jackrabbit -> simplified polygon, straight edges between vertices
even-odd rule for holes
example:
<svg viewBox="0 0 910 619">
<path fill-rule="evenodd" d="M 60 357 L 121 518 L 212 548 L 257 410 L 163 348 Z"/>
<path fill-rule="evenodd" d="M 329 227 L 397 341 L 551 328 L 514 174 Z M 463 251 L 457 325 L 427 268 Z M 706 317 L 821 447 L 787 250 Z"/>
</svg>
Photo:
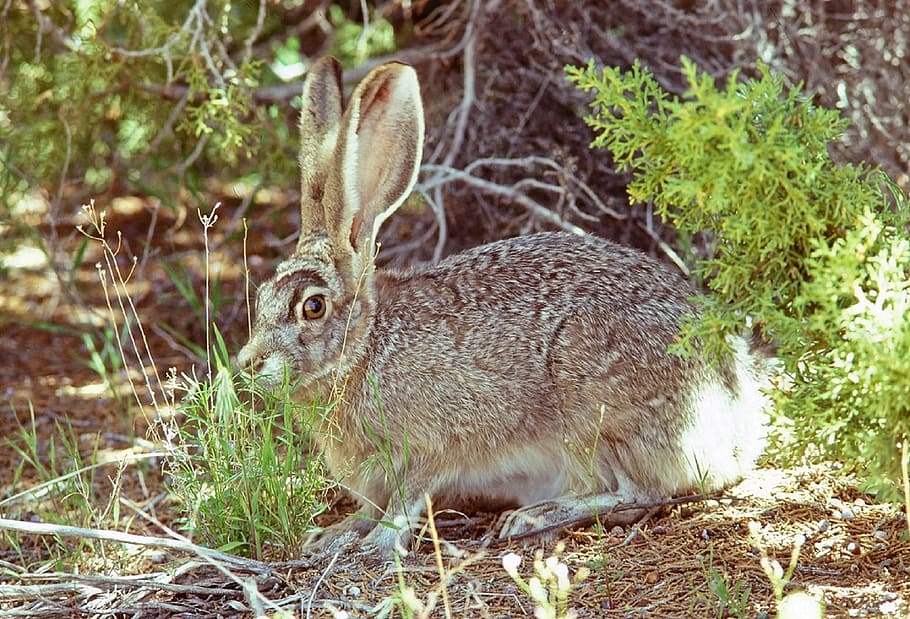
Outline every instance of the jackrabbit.
<svg viewBox="0 0 910 619">
<path fill-rule="evenodd" d="M 238 353 L 237 365 L 255 370 L 266 381 L 276 381 L 287 367 L 300 384 L 296 397 L 329 403 L 315 437 L 330 470 L 362 504 L 360 511 L 324 531 L 316 546 L 352 531 L 385 554 L 407 545 L 428 496 L 485 498 L 519 507 L 500 522 L 498 536 L 508 538 L 557 529 L 561 524 L 597 515 L 627 523 L 645 511 L 638 508 L 608 515 L 619 504 L 640 504 L 696 489 L 716 490 L 740 478 L 758 458 L 764 443 L 763 373 L 745 338 L 731 339 L 732 355 L 719 361 L 668 354 L 695 291 L 671 269 L 643 254 L 603 240 L 564 233 L 542 233 L 490 243 L 450 257 L 436 265 L 400 271 L 374 268 L 377 229 L 407 198 L 418 176 L 424 136 L 423 111 L 416 72 L 399 62 L 380 65 L 361 81 L 344 107 L 340 64 L 326 57 L 313 65 L 304 86 L 301 118 L 301 228 L 296 250 L 258 290 L 255 324 L 249 343 Z"/>
</svg>

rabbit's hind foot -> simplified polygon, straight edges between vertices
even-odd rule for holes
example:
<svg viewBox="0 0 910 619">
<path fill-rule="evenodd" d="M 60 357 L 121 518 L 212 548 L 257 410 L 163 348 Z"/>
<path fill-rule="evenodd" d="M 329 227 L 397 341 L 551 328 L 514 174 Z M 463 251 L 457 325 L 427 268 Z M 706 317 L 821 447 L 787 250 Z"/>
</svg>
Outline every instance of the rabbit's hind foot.
<svg viewBox="0 0 910 619">
<path fill-rule="evenodd" d="M 585 496 L 568 496 L 524 506 L 502 515 L 496 524 L 497 538 L 501 541 L 518 541 L 532 539 L 539 540 L 553 537 L 568 528 L 590 526 L 597 523 L 601 526 L 624 525 L 635 522 L 647 514 L 653 505 L 636 503 L 628 497 L 612 493 L 604 493 Z"/>
</svg>

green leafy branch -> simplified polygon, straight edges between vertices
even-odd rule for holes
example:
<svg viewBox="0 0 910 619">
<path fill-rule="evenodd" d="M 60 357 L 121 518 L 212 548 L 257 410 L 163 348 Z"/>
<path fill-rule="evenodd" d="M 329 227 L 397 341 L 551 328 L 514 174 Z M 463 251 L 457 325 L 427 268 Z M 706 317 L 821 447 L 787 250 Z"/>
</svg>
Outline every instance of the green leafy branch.
<svg viewBox="0 0 910 619">
<path fill-rule="evenodd" d="M 711 294 L 698 298 L 699 318 L 684 324 L 681 350 L 697 339 L 710 351 L 722 353 L 728 334 L 742 332 L 750 321 L 777 344 L 786 379 L 777 400 L 791 439 L 806 448 L 869 467 L 868 485 L 887 497 L 896 499 L 902 448 L 910 437 L 910 259 L 906 234 L 909 221 L 906 195 L 878 169 L 867 165 L 838 165 L 830 159 L 827 144 L 840 136 L 847 123 L 834 111 L 816 107 L 797 87 L 789 88 L 763 65 L 757 65 L 758 79 L 744 79 L 734 73 L 720 89 L 712 78 L 683 57 L 681 69 L 689 87 L 681 98 L 665 92 L 648 71 L 636 63 L 630 70 L 566 67 L 570 80 L 593 95 L 592 114 L 585 119 L 597 135 L 591 145 L 608 149 L 618 169 L 634 173 L 628 191 L 632 202 L 652 203 L 659 215 L 689 236 L 708 231 L 712 239 L 709 256 L 696 264 L 695 274 Z"/>
</svg>

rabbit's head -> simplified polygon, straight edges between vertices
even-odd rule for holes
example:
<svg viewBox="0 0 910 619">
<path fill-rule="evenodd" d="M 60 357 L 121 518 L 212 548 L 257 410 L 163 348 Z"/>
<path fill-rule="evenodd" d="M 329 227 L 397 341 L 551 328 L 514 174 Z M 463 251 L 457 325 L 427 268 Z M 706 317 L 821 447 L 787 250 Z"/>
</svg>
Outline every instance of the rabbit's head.
<svg viewBox="0 0 910 619">
<path fill-rule="evenodd" d="M 373 69 L 355 89 L 346 108 L 343 102 L 341 65 L 333 58 L 322 58 L 313 65 L 303 87 L 300 121 L 301 215 L 300 235 L 294 253 L 277 267 L 275 275 L 258 289 L 255 320 L 249 343 L 237 354 L 237 366 L 255 369 L 269 385 L 278 382 L 286 368 L 305 387 L 335 372 L 345 374 L 364 352 L 376 303 L 373 268 L 377 232 L 383 221 L 402 204 L 415 184 L 421 159 L 424 134 L 423 112 L 416 73 L 410 66 L 390 62 Z"/>
</svg>

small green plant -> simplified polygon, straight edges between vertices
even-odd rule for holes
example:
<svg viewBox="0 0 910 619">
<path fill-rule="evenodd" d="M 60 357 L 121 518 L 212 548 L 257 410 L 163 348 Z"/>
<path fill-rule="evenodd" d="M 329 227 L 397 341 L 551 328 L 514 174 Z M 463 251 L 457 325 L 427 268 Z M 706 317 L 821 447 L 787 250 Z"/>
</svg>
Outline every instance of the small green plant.
<svg viewBox="0 0 910 619">
<path fill-rule="evenodd" d="M 714 616 L 720 619 L 729 616 L 741 618 L 750 616 L 748 605 L 751 594 L 751 586 L 743 580 L 736 580 L 731 586 L 729 576 L 714 565 L 713 554 L 713 547 L 710 547 L 707 559 L 700 555 L 696 557 L 700 565 L 707 584 L 708 590 L 713 596 L 713 600 L 703 593 L 699 592 L 698 597 L 704 604 L 714 609 Z"/>
<path fill-rule="evenodd" d="M 824 616 L 824 603 L 803 591 L 793 591 L 785 595 L 784 591 L 790 584 L 796 569 L 800 553 L 805 540 L 802 535 L 798 535 L 795 539 L 788 566 L 785 571 L 778 561 L 770 558 L 766 549 L 760 538 L 760 526 L 759 522 L 751 521 L 749 525 L 750 538 L 761 555 L 760 564 L 772 586 L 779 617 L 783 619 L 819 619 Z"/>
<path fill-rule="evenodd" d="M 251 378 L 232 374 L 226 345 L 212 322 L 208 234 L 217 221 L 217 205 L 207 214 L 199 214 L 204 242 L 205 291 L 198 299 L 198 318 L 205 326 L 205 341 L 195 347 L 207 364 L 204 378 L 169 370 L 166 381 L 160 378 L 139 313 L 129 294 L 128 284 L 135 271 L 121 272 L 118 259 L 119 248 L 106 242 L 104 213 L 96 210 L 93 202 L 84 208 L 90 226 L 83 233 L 103 249 L 98 269 L 109 312 L 110 330 L 109 357 L 146 361 L 140 369 L 145 389 L 129 382 L 138 406 L 155 410 L 152 437 L 162 444 L 166 457 L 167 485 L 177 502 L 182 527 L 197 539 L 227 550 L 260 556 L 291 556 L 310 529 L 313 516 L 325 508 L 323 498 L 327 483 L 321 469 L 321 461 L 310 453 L 309 429 L 322 409 L 297 405 L 291 399 L 259 392 Z M 103 372 L 108 364 L 100 353 L 94 364 Z M 276 394 L 286 393 L 292 388 L 287 382 Z"/>
<path fill-rule="evenodd" d="M 219 362 L 212 382 L 199 381 L 187 376 L 173 378 L 171 386 L 188 394 L 177 407 L 184 419 L 166 430 L 173 437 L 169 447 L 169 487 L 178 500 L 182 511 L 181 526 L 196 538 L 225 550 L 247 554 L 260 558 L 267 556 L 292 557 L 312 527 L 313 517 L 326 508 L 324 500 L 327 483 L 318 457 L 311 453 L 308 424 L 319 411 L 315 406 L 307 410 L 287 399 L 255 392 L 255 387 L 236 388 L 245 379 L 233 375 L 226 364 Z M 253 400 L 262 404 L 254 407 Z"/>
<path fill-rule="evenodd" d="M 321 460 L 310 452 L 310 428 L 315 426 L 322 409 L 314 403 L 308 407 L 299 405 L 284 395 L 295 391 L 286 372 L 282 387 L 270 394 L 259 392 L 254 377 L 233 374 L 227 347 L 219 331 L 212 324 L 211 287 L 209 273 L 209 232 L 218 220 L 217 203 L 208 214 L 199 213 L 205 247 L 205 287 L 200 316 L 205 325 L 205 355 L 208 371 L 206 381 L 200 381 L 193 377 L 172 375 L 169 383 L 171 401 L 175 400 L 174 392 L 182 390 L 188 395 L 175 407 L 184 417 L 184 422 L 168 428 L 167 435 L 177 439 L 170 443 L 172 482 L 171 488 L 183 506 L 182 524 L 185 529 L 222 549 L 250 554 L 258 558 L 269 555 L 292 556 L 310 531 L 314 516 L 325 510 L 324 495 L 328 483 L 321 467 Z"/>
<path fill-rule="evenodd" d="M 696 341 L 712 353 L 725 354 L 727 334 L 743 331 L 750 321 L 777 345 L 785 379 L 776 393 L 782 439 L 795 443 L 777 453 L 783 460 L 807 453 L 823 453 L 867 470 L 866 484 L 883 498 L 898 499 L 901 453 L 910 436 L 910 242 L 906 237 L 910 217 L 907 196 L 879 170 L 867 166 L 837 165 L 830 158 L 827 143 L 839 137 L 847 122 L 834 111 L 816 107 L 796 88 L 785 89 L 783 80 L 759 64 L 757 80 L 732 75 L 723 89 L 685 57 L 681 67 L 689 88 L 680 99 L 664 91 L 649 72 L 636 64 L 627 72 L 615 68 L 567 67 L 570 80 L 594 95 L 593 112 L 585 121 L 597 132 L 592 146 L 608 148 L 618 169 L 634 173 L 627 190 L 633 202 L 653 203 L 658 214 L 688 236 L 709 230 L 712 235 L 711 256 L 698 262 L 695 274 L 712 293 L 699 298 L 699 317 L 685 323 L 677 351 L 684 355 Z"/>
<path fill-rule="evenodd" d="M 116 343 L 117 338 L 109 325 L 94 332 L 85 332 L 81 334 L 83 345 L 88 353 L 88 365 L 99 377 L 114 400 L 120 403 L 125 407 L 129 407 L 129 398 L 124 396 L 123 392 L 120 388 L 121 374 L 125 367 L 125 363 L 120 350 Z M 122 332 L 118 335 L 121 340 L 127 336 Z M 129 330 L 129 324 L 124 324 L 123 329 Z"/>
<path fill-rule="evenodd" d="M 32 492 L 30 496 L 35 499 L 29 506 L 42 520 L 59 523 L 79 522 L 84 525 L 89 523 L 84 518 L 91 518 L 95 504 L 94 470 L 85 469 L 77 438 L 71 427 L 56 421 L 56 432 L 46 442 L 39 440 L 34 410 L 30 405 L 30 425 L 20 426 L 17 439 L 6 439 L 6 443 L 21 458 L 14 478 L 20 479 L 26 466 L 31 468 L 44 485 L 41 489 Z M 83 470 L 84 475 L 67 475 L 74 469 Z"/>
<path fill-rule="evenodd" d="M 518 571 L 523 558 L 515 553 L 507 553 L 502 559 L 503 567 L 519 588 L 532 598 L 535 605 L 534 617 L 538 619 L 571 619 L 579 616 L 569 607 L 568 600 L 573 587 L 584 581 L 590 574 L 589 568 L 582 566 L 570 580 L 568 566 L 558 558 L 564 552 L 564 546 L 561 542 L 556 548 L 555 553 L 544 560 L 542 550 L 537 550 L 533 564 L 534 574 L 526 582 Z"/>
<path fill-rule="evenodd" d="M 708 491 L 708 483 L 710 472 L 701 465 L 694 453 L 691 459 L 687 457 L 687 461 L 692 471 L 697 491 L 702 497 L 706 497 L 710 494 Z"/>
<path fill-rule="evenodd" d="M 12 488 L 17 488 L 28 471 L 28 479 L 38 479 L 37 483 L 0 501 L 0 512 L 7 518 L 35 517 L 42 522 L 83 527 L 101 527 L 120 526 L 120 488 L 126 460 L 117 462 L 99 459 L 97 442 L 84 446 L 68 422 L 55 422 L 55 432 L 45 439 L 39 439 L 34 409 L 29 405 L 30 421 L 27 426 L 19 425 L 17 437 L 4 439 L 4 444 L 19 456 L 19 463 L 14 473 Z M 61 538 L 56 539 L 42 538 L 48 558 L 59 566 L 77 564 L 84 550 L 89 558 L 97 555 L 108 556 L 103 552 L 98 552 L 101 543 L 86 539 L 74 544 Z M 12 533 L 5 533 L 4 538 L 14 549 L 20 542 Z M 117 471 L 101 476 L 101 469 L 115 467 Z"/>
</svg>

